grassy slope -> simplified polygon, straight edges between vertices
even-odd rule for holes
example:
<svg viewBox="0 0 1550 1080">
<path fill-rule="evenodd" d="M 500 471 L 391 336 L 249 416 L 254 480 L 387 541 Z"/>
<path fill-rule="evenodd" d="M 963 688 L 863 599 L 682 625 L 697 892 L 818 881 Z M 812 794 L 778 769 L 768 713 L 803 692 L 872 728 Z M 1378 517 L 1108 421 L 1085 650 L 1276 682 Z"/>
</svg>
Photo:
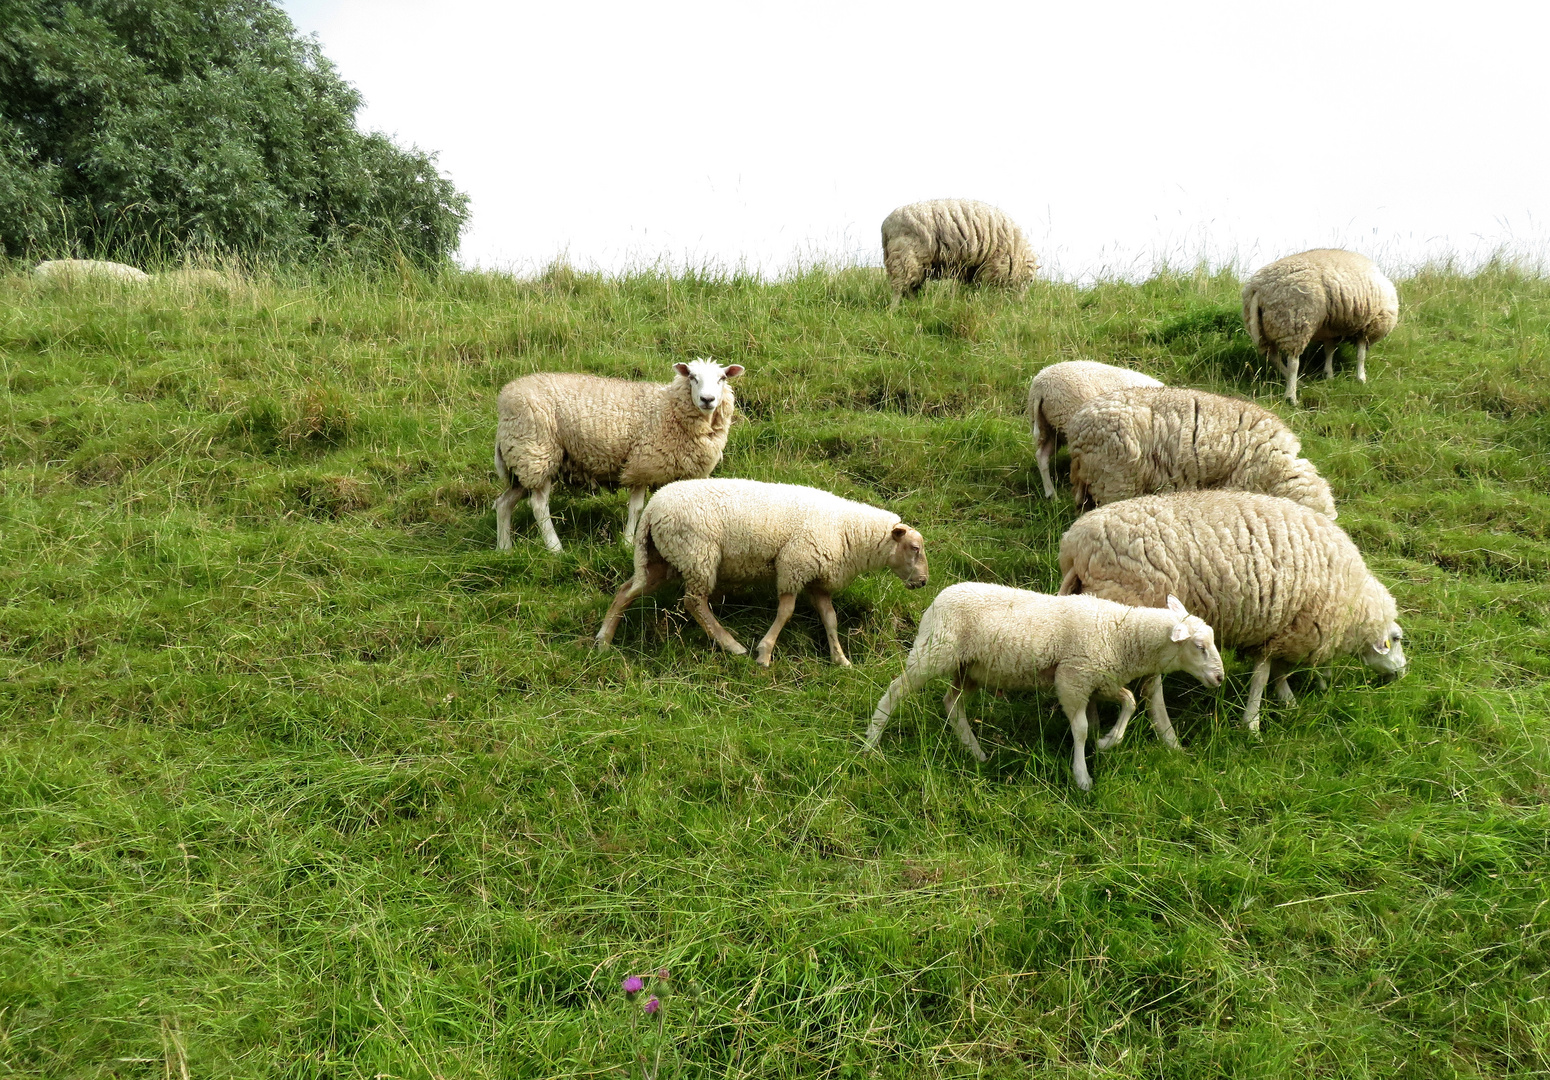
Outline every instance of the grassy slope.
<svg viewBox="0 0 1550 1080">
<path fill-rule="evenodd" d="M 663 963 L 700 986 L 700 1021 L 685 1051 L 690 1076 L 1061 1076 L 1497 1076 L 1550 1071 L 1546 895 L 1550 522 L 1550 282 L 1495 271 L 1402 282 L 1405 320 L 1370 360 L 1371 382 L 1310 380 L 1301 410 L 1286 410 L 1241 335 L 1231 277 L 1174 276 L 1137 285 L 1037 286 L 1024 301 L 939 287 L 892 317 L 876 272 L 815 273 L 781 284 L 653 277 L 289 282 L 238 299 L 38 290 L 20 274 L 0 279 L 0 532 L 0 1075 L 373 1077 L 590 1075 L 628 1060 L 618 979 Z M 1381 687 L 1347 661 L 1330 692 L 1269 709 L 1261 746 L 1235 728 L 1248 670 L 1231 662 L 1226 693 L 1169 682 L 1186 755 L 1168 755 L 1143 726 L 1096 763 L 1091 797 L 1069 784 L 1069 742 L 1052 697 L 984 695 L 969 707 L 998 753 L 976 768 L 944 725 L 938 693 L 918 695 L 897 712 L 879 759 L 858 756 L 856 739 L 938 587 L 968 577 L 1050 590 L 1069 503 L 1042 501 L 1022 409 L 1027 376 L 1044 363 L 1083 354 L 1134 364 L 1168 381 L 1257 397 L 1289 416 L 1341 500 L 1341 519 L 1398 597 L 1413 663 L 1407 680 Z M 723 474 L 809 483 L 894 507 L 926 532 L 934 578 L 919 594 L 884 576 L 858 582 L 838 605 L 855 669 L 830 667 L 815 615 L 801 605 L 768 674 L 714 652 L 667 594 L 630 615 L 610 656 L 580 648 L 628 568 L 619 493 L 558 494 L 565 556 L 545 555 L 521 510 L 515 552 L 493 551 L 492 402 L 499 383 L 540 367 L 653 378 L 695 353 L 749 365 Z M 768 625 L 768 597 L 727 604 L 727 626 L 747 643 Z"/>
</svg>

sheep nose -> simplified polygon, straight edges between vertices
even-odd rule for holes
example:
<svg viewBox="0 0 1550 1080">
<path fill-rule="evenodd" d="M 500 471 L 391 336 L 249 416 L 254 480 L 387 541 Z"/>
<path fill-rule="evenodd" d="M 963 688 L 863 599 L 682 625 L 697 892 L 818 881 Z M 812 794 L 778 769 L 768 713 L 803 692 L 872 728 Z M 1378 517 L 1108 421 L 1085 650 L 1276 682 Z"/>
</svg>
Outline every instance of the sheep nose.
<svg viewBox="0 0 1550 1080">
<path fill-rule="evenodd" d="M 714 398 L 701 395 L 700 401 L 703 408 L 710 408 L 714 403 Z"/>
</svg>

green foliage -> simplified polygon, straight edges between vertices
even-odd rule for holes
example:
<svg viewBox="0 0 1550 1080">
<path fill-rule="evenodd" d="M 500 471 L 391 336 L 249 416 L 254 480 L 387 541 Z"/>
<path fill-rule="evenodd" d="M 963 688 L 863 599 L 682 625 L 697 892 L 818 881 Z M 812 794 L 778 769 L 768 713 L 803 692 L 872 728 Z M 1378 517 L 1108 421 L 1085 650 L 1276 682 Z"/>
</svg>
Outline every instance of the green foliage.
<svg viewBox="0 0 1550 1080">
<path fill-rule="evenodd" d="M 1369 381 L 1310 379 L 1295 410 L 1263 364 L 1202 361 L 1233 342 L 1236 280 L 1168 274 L 1138 286 L 1037 284 L 1024 299 L 937 283 L 892 315 L 879 272 L 813 273 L 776 283 L 646 274 L 613 281 L 559 267 L 533 281 L 493 275 L 295 276 L 233 294 L 47 287 L 16 271 L 0 286 L 0 1063 L 24 1076 L 544 1077 L 605 1074 L 633 1060 L 619 980 L 660 966 L 699 990 L 697 1020 L 676 1009 L 665 1023 L 691 1077 L 1508 1077 L 1550 1072 L 1550 840 L 1550 283 L 1497 266 L 1473 276 L 1431 272 L 1400 282 L 1404 321 L 1369 357 Z M 1068 736 L 1051 694 L 982 694 L 968 705 L 993 760 L 977 767 L 944 724 L 939 685 L 900 706 L 877 758 L 857 754 L 859 736 L 935 591 L 964 578 L 1051 589 L 1070 500 L 1042 499 L 1023 409 L 1028 376 L 1046 362 L 1083 355 L 1134 365 L 1167 381 L 1252 396 L 1288 419 L 1333 485 L 1345 524 L 1400 602 L 1412 672 L 1387 686 L 1345 661 L 1326 693 L 1297 677 L 1298 705 L 1268 704 L 1260 744 L 1237 727 L 1249 669 L 1231 657 L 1225 691 L 1169 679 L 1184 755 L 1166 752 L 1139 721 L 1123 745 L 1093 757 L 1094 793 L 1071 787 Z M 886 575 L 865 578 L 836 598 L 853 669 L 830 666 L 817 617 L 801 605 L 767 673 L 711 649 L 668 590 L 630 611 L 611 655 L 584 648 L 629 566 L 621 492 L 561 489 L 552 502 L 568 552 L 549 557 L 519 510 L 515 551 L 493 551 L 492 399 L 503 381 L 538 368 L 657 378 L 694 352 L 748 365 L 723 474 L 807 483 L 894 507 L 926 533 L 933 583 L 916 593 Z M 768 627 L 773 599 L 754 592 L 718 609 L 745 643 Z"/>
<path fill-rule="evenodd" d="M 309 40 L 298 38 L 286 16 L 268 0 L 92 0 L 64 5 L 48 0 L 0 1 L 0 249 L 7 254 L 70 251 L 153 261 L 179 256 L 190 249 L 232 251 L 286 261 L 328 253 L 369 261 L 395 253 L 427 266 L 445 259 L 454 251 L 466 216 L 466 198 L 436 171 L 431 156 L 354 129 L 359 98 Z"/>
</svg>

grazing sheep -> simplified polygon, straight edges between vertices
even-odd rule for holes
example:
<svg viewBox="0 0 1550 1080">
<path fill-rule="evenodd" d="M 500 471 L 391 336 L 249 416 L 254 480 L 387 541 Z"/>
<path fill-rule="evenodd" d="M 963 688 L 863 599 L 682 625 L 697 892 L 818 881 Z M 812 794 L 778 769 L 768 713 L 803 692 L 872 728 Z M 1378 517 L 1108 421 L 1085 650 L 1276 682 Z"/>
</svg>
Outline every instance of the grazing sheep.
<svg viewBox="0 0 1550 1080">
<path fill-rule="evenodd" d="M 546 547 L 557 554 L 563 549 L 549 516 L 548 503 L 554 480 L 615 484 L 629 489 L 627 539 L 633 537 L 648 488 L 681 479 L 709 476 L 721 459 L 736 406 L 729 380 L 743 373 L 743 365 L 722 366 L 703 358 L 673 365 L 677 376 L 666 386 L 573 373 L 538 373 L 511 381 L 499 392 L 494 461 L 496 472 L 509 487 L 495 502 L 498 550 L 512 547 L 512 511 L 517 502 L 530 495 L 535 520 Z"/>
<path fill-rule="evenodd" d="M 1062 537 L 1059 556 L 1063 594 L 1083 593 L 1130 604 L 1160 606 L 1171 593 L 1212 625 L 1221 645 L 1258 653 L 1243 719 L 1251 732 L 1258 733 L 1260 701 L 1274 668 L 1280 700 L 1295 703 L 1286 679 L 1291 666 L 1324 666 L 1336 655 L 1355 654 L 1376 670 L 1397 677 L 1406 669 L 1394 598 L 1369 571 L 1350 537 L 1327 517 L 1292 501 L 1268 495 L 1231 491 L 1198 491 L 1135 498 L 1106 506 L 1082 517 Z M 1150 684 L 1154 718 L 1165 715 L 1160 678 Z"/>
<path fill-rule="evenodd" d="M 1065 431 L 1071 448 L 1071 476 L 1078 508 L 1101 505 L 1140 495 L 1195 489 L 1223 489 L 1253 491 L 1285 497 L 1333 518 L 1337 516 L 1330 488 L 1309 460 L 1300 457 L 1300 441 L 1277 415 L 1251 402 L 1188 388 L 1159 387 L 1124 390 L 1091 401 L 1072 416 Z"/>
<path fill-rule="evenodd" d="M 684 579 L 684 606 L 718 645 L 737 655 L 747 652 L 710 612 L 708 597 L 718 585 L 773 581 L 779 597 L 776 619 L 755 650 L 755 660 L 767 668 L 780 632 L 792 614 L 797 593 L 805 591 L 823 621 L 833 662 L 850 666 L 839 641 L 832 595 L 861 574 L 887 567 L 911 589 L 927 584 L 928 570 L 921 533 L 901 522 L 897 514 L 808 487 L 734 479 L 704 479 L 675 482 L 662 488 L 647 507 L 635 537 L 635 571 L 632 580 L 619 590 L 595 638 L 600 648 L 609 646 L 627 605 L 675 577 Z"/>
<path fill-rule="evenodd" d="M 1393 283 L 1365 256 L 1341 249 L 1317 249 L 1279 259 L 1256 272 L 1242 288 L 1243 315 L 1248 334 L 1261 354 L 1267 355 L 1287 376 L 1287 399 L 1296 404 L 1300 356 L 1311 342 L 1323 342 L 1326 377 L 1333 377 L 1333 358 L 1340 342 L 1353 341 L 1357 349 L 1357 380 L 1364 382 L 1367 348 L 1394 330 L 1398 320 L 1398 297 Z"/>
<path fill-rule="evenodd" d="M 1151 377 L 1132 370 L 1091 361 L 1062 361 L 1042 368 L 1029 383 L 1028 414 L 1037 450 L 1038 467 L 1043 481 L 1046 497 L 1053 498 L 1055 493 L 1050 470 L 1062 434 L 1076 411 L 1096 397 L 1132 387 L 1160 387 L 1165 384 Z"/>
<path fill-rule="evenodd" d="M 1110 734 L 1097 740 L 1101 751 L 1120 740 L 1137 704 L 1126 684 L 1135 679 L 1184 668 L 1209 686 L 1220 686 L 1224 672 L 1211 627 L 1169 595 L 1166 610 L 1125 605 L 1091 597 L 1054 596 L 985 583 L 961 583 L 942 590 L 923 616 L 903 674 L 894 679 L 877 706 L 866 735 L 865 749 L 874 749 L 894 708 L 902 698 L 937 676 L 951 675 L 953 684 L 943 702 L 964 746 L 980 761 L 987 760 L 963 710 L 962 697 L 981 686 L 1014 689 L 1054 686 L 1071 727 L 1074 743 L 1072 770 L 1078 788 L 1090 791 L 1092 784 L 1084 756 L 1089 730 L 1097 730 L 1096 698 L 1120 701 L 1121 713 Z M 1151 717 L 1160 736 L 1171 748 L 1179 746 L 1164 712 Z"/>
<path fill-rule="evenodd" d="M 40 278 L 53 281 L 71 281 L 85 279 L 109 280 L 124 283 L 142 283 L 149 280 L 150 276 L 137 268 L 121 263 L 101 260 L 61 259 L 40 262 L 34 269 L 34 274 Z"/>
<path fill-rule="evenodd" d="M 928 277 L 952 278 L 966 282 L 1025 288 L 1039 267 L 1019 227 L 1003 212 L 987 204 L 971 200 L 943 199 L 914 203 L 897 208 L 886 217 L 881 228 L 885 268 L 894 293 L 891 309 L 897 307 L 903 295 L 915 295 Z"/>
</svg>

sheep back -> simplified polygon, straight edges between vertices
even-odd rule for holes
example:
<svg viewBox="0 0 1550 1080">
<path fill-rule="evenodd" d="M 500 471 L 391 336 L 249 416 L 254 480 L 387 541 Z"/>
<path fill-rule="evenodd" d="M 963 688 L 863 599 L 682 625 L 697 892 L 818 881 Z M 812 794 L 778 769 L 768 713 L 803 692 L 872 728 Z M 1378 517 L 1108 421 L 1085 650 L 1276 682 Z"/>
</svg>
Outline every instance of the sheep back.
<svg viewBox="0 0 1550 1080">
<path fill-rule="evenodd" d="M 1392 283 L 1365 255 L 1338 249 L 1316 249 L 1275 260 L 1252 275 L 1242 291 L 1245 326 L 1261 353 L 1274 349 L 1284 355 L 1298 356 L 1314 341 L 1361 341 L 1370 345 L 1391 333 L 1398 321 L 1398 295 Z"/>
<path fill-rule="evenodd" d="M 1073 485 L 1085 485 L 1094 503 L 1101 505 L 1146 494 L 1210 488 L 1253 491 L 1289 498 L 1333 518 L 1336 512 L 1329 485 L 1300 453 L 1300 440 L 1276 414 L 1250 401 L 1185 388 L 1145 387 L 1114 392 L 1091 400 L 1074 414 L 1067 425 Z"/>
<path fill-rule="evenodd" d="M 860 573 L 875 567 L 891 540 L 891 530 L 901 521 L 897 514 L 809 487 L 738 479 L 697 479 L 670 483 L 659 490 L 646 507 L 636 537 L 636 574 L 643 574 L 648 541 L 683 576 L 685 593 L 705 596 L 719 584 L 773 582 L 779 593 L 795 593 L 814 583 L 835 592 Z"/>
<path fill-rule="evenodd" d="M 1038 263 L 1019 227 L 1002 210 L 975 200 L 942 199 L 913 203 L 897 208 L 886 217 L 881 227 L 885 265 L 896 293 L 914 290 L 926 277 L 939 277 L 1004 286 L 1026 286 L 1037 270 Z"/>
<path fill-rule="evenodd" d="M 41 261 L 34 269 L 34 275 L 47 280 L 68 280 L 94 278 L 130 283 L 141 283 L 149 280 L 149 275 L 130 265 L 104 260 L 64 259 Z"/>
<path fill-rule="evenodd" d="M 1288 661 L 1318 664 L 1382 638 L 1397 612 L 1392 596 L 1368 571 L 1362 557 L 1345 532 L 1325 516 L 1289 500 L 1253 492 L 1199 491 L 1134 498 L 1101 508 L 1080 518 L 1062 537 L 1059 556 L 1063 593 L 1078 592 L 1136 605 L 1163 607 L 1170 592 L 1215 629 L 1219 644 L 1257 650 Z"/>
<path fill-rule="evenodd" d="M 1094 398 L 1116 391 L 1138 387 L 1163 387 L 1163 383 L 1152 377 L 1133 370 L 1093 361 L 1078 360 L 1060 362 L 1043 367 L 1030 381 L 1028 400 L 1029 422 L 1037 425 L 1041 408 L 1044 421 L 1056 431 L 1064 431 L 1075 412 Z"/>
</svg>

